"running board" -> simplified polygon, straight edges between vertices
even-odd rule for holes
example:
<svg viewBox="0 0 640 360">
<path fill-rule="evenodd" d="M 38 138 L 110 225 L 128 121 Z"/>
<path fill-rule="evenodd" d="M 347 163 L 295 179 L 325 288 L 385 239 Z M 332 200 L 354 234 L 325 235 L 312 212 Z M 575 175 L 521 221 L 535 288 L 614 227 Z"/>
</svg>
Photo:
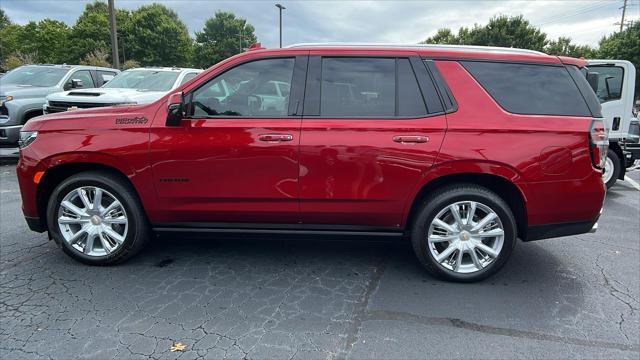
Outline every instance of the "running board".
<svg viewBox="0 0 640 360">
<path fill-rule="evenodd" d="M 154 224 L 153 230 L 157 232 L 174 233 L 186 232 L 187 233 L 209 233 L 232 234 L 250 234 L 273 235 L 299 235 L 322 236 L 352 236 L 401 237 L 405 234 L 402 228 L 341 225 L 326 225 L 322 224 L 318 225 L 294 224 L 255 224 L 233 223 L 210 223 L 189 222 L 185 223 L 162 223 Z"/>
</svg>

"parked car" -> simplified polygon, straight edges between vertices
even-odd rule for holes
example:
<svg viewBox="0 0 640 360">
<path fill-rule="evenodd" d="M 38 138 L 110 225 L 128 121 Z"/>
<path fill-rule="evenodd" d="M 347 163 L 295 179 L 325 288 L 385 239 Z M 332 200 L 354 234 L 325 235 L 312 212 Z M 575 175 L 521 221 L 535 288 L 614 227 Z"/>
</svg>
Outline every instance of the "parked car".
<svg viewBox="0 0 640 360">
<path fill-rule="evenodd" d="M 27 65 L 16 68 L 0 78 L 0 146 L 17 146 L 20 128 L 30 119 L 43 114 L 42 107 L 45 102 L 45 97 L 52 93 L 64 90 L 83 88 L 92 88 L 101 86 L 120 71 L 119 70 L 92 66 L 72 65 Z"/>
<path fill-rule="evenodd" d="M 618 181 L 624 179 L 627 165 L 634 163 L 636 159 L 640 159 L 640 146 L 638 142 L 638 123 L 633 121 L 634 117 L 634 104 L 636 77 L 636 69 L 631 62 L 624 60 L 588 60 L 588 73 L 597 75 L 592 86 L 602 106 L 602 111 L 605 124 L 609 131 L 609 148 L 603 174 L 604 181 L 609 189 Z"/>
<path fill-rule="evenodd" d="M 198 69 L 180 68 L 137 68 L 124 71 L 100 88 L 89 91 L 77 90 L 55 93 L 47 96 L 47 101 L 43 108 L 45 114 L 73 110 L 118 105 L 145 104 L 156 100 L 164 95 L 169 91 L 192 79 L 203 70 Z"/>
<path fill-rule="evenodd" d="M 430 272 L 449 281 L 477 281 L 494 273 L 506 263 L 518 239 L 529 241 L 595 231 L 605 195 L 602 173 L 608 142 L 598 99 L 581 71 L 587 61 L 518 49 L 422 45 L 410 46 L 296 45 L 285 49 L 252 49 L 221 62 L 156 101 L 147 104 L 52 114 L 30 121 L 23 130 L 18 175 L 26 221 L 33 231 L 46 232 L 75 260 L 98 265 L 120 263 L 140 251 L 152 234 L 172 232 L 237 233 L 318 236 L 409 237 L 420 263 Z M 282 83 L 288 96 L 273 97 L 273 110 L 261 106 L 261 87 Z"/>
</svg>

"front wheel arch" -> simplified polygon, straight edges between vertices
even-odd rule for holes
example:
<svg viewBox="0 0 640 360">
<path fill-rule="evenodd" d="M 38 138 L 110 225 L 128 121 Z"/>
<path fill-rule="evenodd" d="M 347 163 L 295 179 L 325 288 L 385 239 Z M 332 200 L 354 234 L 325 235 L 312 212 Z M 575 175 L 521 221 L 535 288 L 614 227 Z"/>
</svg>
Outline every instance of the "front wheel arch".
<svg viewBox="0 0 640 360">
<path fill-rule="evenodd" d="M 66 179 L 80 172 L 95 171 L 107 173 L 116 177 L 126 182 L 138 197 L 138 201 L 140 201 L 139 196 L 135 190 L 135 187 L 129 178 L 119 170 L 113 167 L 107 165 L 96 163 L 67 163 L 52 167 L 46 170 L 38 186 L 36 199 L 37 203 L 38 215 L 43 225 L 47 227 L 45 219 L 47 219 L 47 205 L 50 197 L 56 187 Z"/>
</svg>

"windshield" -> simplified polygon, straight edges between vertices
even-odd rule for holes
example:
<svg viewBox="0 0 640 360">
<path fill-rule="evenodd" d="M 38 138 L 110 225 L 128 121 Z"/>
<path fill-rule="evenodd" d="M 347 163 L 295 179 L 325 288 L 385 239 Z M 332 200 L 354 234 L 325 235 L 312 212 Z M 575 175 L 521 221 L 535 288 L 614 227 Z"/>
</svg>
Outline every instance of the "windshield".
<svg viewBox="0 0 640 360">
<path fill-rule="evenodd" d="M 123 88 L 136 89 L 142 91 L 167 91 L 172 88 L 179 74 L 178 72 L 170 71 L 138 70 L 129 70 L 131 71 L 126 71 L 114 77 L 114 78 L 102 87 L 107 88 Z"/>
<path fill-rule="evenodd" d="M 10 84 L 39 87 L 48 87 L 55 86 L 64 76 L 69 70 L 68 69 L 49 67 L 23 66 L 13 70 L 1 77 L 0 78 L 0 84 L 5 85 Z"/>
</svg>

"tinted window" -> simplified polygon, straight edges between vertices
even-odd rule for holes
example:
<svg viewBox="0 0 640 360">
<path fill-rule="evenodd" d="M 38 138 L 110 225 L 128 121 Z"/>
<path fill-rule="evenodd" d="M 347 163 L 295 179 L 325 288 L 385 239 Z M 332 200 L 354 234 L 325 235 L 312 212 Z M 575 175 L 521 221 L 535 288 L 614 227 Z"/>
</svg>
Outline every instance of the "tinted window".
<svg viewBox="0 0 640 360">
<path fill-rule="evenodd" d="M 184 75 L 183 79 L 181 81 L 180 85 L 181 85 L 192 79 L 199 74 L 197 73 L 191 72 L 193 73 L 188 73 Z"/>
<path fill-rule="evenodd" d="M 408 59 L 402 58 L 398 60 L 398 116 L 418 116 L 426 114 L 427 110 L 414 72 Z"/>
<path fill-rule="evenodd" d="M 513 113 L 528 114 L 578 116 L 592 116 L 586 103 L 568 72 L 564 67 L 539 65 L 465 61 L 461 63 L 499 104 L 506 110 Z"/>
<path fill-rule="evenodd" d="M 258 117 L 262 116 L 277 117 L 287 117 L 290 90 L 295 60 L 291 57 L 283 59 L 266 59 L 243 64 L 231 69 L 216 77 L 194 92 L 192 98 L 191 115 L 195 117 L 203 117 L 220 115 L 227 116 L 241 116 Z M 286 91 L 278 92 L 276 86 L 282 86 Z"/>
<path fill-rule="evenodd" d="M 379 58 L 323 58 L 321 71 L 322 75 L 320 105 L 320 115 L 329 117 L 334 116 L 384 116 L 391 117 L 395 115 L 395 59 Z"/>
<path fill-rule="evenodd" d="M 614 66 L 605 66 L 589 65 L 589 72 L 598 73 L 598 82 L 596 92 L 596 94 L 601 103 L 608 101 L 620 99 L 621 98 L 624 73 L 624 69 L 622 67 Z"/>
<path fill-rule="evenodd" d="M 91 88 L 95 87 L 95 85 L 92 78 L 89 70 L 78 70 L 72 74 L 67 83 L 70 89 L 71 84 L 71 80 L 81 80 L 82 82 L 82 87 L 85 88 Z"/>
</svg>

